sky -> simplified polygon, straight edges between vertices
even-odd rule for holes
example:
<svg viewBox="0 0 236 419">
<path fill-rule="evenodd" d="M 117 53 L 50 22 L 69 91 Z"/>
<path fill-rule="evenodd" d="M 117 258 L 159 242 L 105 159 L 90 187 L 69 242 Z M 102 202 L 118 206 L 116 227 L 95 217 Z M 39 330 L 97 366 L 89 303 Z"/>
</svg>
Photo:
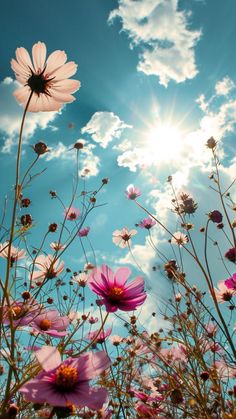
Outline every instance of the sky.
<svg viewBox="0 0 236 419">
<path fill-rule="evenodd" d="M 36 224 L 35 232 L 31 233 L 32 242 L 37 246 L 40 232 L 46 231 L 49 222 L 60 222 L 63 210 L 50 198 L 49 191 L 56 190 L 67 204 L 71 195 L 75 158 L 73 143 L 82 138 L 85 142 L 80 167 L 81 175 L 87 168 L 86 187 L 90 190 L 97 189 L 103 178 L 109 177 L 109 183 L 103 190 L 99 198 L 99 204 L 107 204 L 94 211 L 85 223 L 91 227 L 90 238 L 99 263 L 106 263 L 114 268 L 129 263 L 135 274 L 140 274 L 130 253 L 112 244 L 112 232 L 123 227 L 133 228 L 145 215 L 134 203 L 126 199 L 124 191 L 129 184 L 135 184 L 143 191 L 139 201 L 174 231 L 179 228 L 170 209 L 171 193 L 167 178 L 171 174 L 177 194 L 183 191 L 191 194 L 199 204 L 199 209 L 193 220 L 197 246 L 200 252 L 202 243 L 198 231 L 206 214 L 217 206 L 217 198 L 209 187 L 208 175 L 211 170 L 210 154 L 205 145 L 207 138 L 214 136 L 219 143 L 223 186 L 230 185 L 236 173 L 235 143 L 236 111 L 236 71 L 235 50 L 236 28 L 235 24 L 236 4 L 234 0 L 160 0 L 53 0 L 36 3 L 28 0 L 12 1 L 2 1 L 0 19 L 2 38 L 0 61 L 0 141 L 1 203 L 7 193 L 9 209 L 12 202 L 16 148 L 22 111 L 12 95 L 17 85 L 10 64 L 17 47 L 23 46 L 30 51 L 34 43 L 41 41 L 46 43 L 48 53 L 58 49 L 65 50 L 69 59 L 78 63 L 78 71 L 75 77 L 81 81 L 81 89 L 75 94 L 76 101 L 66 106 L 58 113 L 29 113 L 26 120 L 22 161 L 22 173 L 35 156 L 31 145 L 43 140 L 51 150 L 38 164 L 38 172 L 45 170 L 26 191 L 32 202 L 31 212 Z M 155 311 L 157 301 L 162 300 L 170 286 L 159 271 L 154 273 L 152 267 L 159 262 L 147 239 L 147 234 L 139 229 L 133 241 L 132 252 L 142 269 L 151 288 L 148 311 Z M 75 272 L 83 268 L 84 260 L 81 248 L 77 241 L 66 257 L 66 262 Z M 156 226 L 152 231 L 154 243 L 173 258 L 167 238 Z M 211 231 L 213 239 L 220 240 L 223 253 L 228 244 L 217 230 Z M 213 266 L 217 281 L 227 274 L 217 262 Z M 193 274 L 193 281 L 199 281 L 197 269 Z M 191 269 L 191 262 L 186 260 L 187 268 Z"/>
</svg>

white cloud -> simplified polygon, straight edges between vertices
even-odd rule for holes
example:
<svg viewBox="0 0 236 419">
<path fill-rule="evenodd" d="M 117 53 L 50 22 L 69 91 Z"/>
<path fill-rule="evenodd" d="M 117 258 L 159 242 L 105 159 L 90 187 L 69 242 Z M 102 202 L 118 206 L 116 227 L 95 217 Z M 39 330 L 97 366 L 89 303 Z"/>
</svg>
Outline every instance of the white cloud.
<svg viewBox="0 0 236 419">
<path fill-rule="evenodd" d="M 116 150 L 123 152 L 127 150 L 132 147 L 132 144 L 130 140 L 126 139 L 124 140 L 118 144 L 113 146 L 113 149 Z"/>
<path fill-rule="evenodd" d="M 122 28 L 128 35 L 131 41 L 131 47 L 137 45 L 141 46 L 142 50 L 139 58 L 138 69 L 148 75 L 154 75 L 159 76 L 160 84 L 167 86 L 171 79 L 179 83 L 196 76 L 198 72 L 195 60 L 194 48 L 201 35 L 201 31 L 197 30 L 190 30 L 188 21 L 189 13 L 179 10 L 178 0 L 141 0 L 137 1 L 129 0 L 119 0 L 119 7 L 111 12 L 108 21 L 111 22 L 117 17 L 121 19 L 122 23 Z"/>
<path fill-rule="evenodd" d="M 217 96 L 218 95 L 228 95 L 232 90 L 235 86 L 233 81 L 227 76 L 221 80 L 217 82 L 215 88 Z"/>
<path fill-rule="evenodd" d="M 91 118 L 89 122 L 82 128 L 81 132 L 91 134 L 93 140 L 98 143 L 105 149 L 109 143 L 115 138 L 119 138 L 122 132 L 126 128 L 131 128 L 131 126 L 125 123 L 116 115 L 112 112 L 96 112 Z"/>
<path fill-rule="evenodd" d="M 18 104 L 12 94 L 15 89 L 19 87 L 19 83 L 7 76 L 0 84 L 0 107 L 1 111 L 0 118 L 0 131 L 2 131 L 4 135 L 4 142 L 1 151 L 4 153 L 10 153 L 12 149 L 17 143 L 23 112 L 23 108 Z M 25 122 L 23 136 L 23 141 L 27 142 L 29 138 L 33 135 L 37 128 L 44 129 L 51 126 L 49 124 L 53 121 L 58 113 L 56 112 L 40 112 L 38 113 L 28 113 Z"/>
</svg>

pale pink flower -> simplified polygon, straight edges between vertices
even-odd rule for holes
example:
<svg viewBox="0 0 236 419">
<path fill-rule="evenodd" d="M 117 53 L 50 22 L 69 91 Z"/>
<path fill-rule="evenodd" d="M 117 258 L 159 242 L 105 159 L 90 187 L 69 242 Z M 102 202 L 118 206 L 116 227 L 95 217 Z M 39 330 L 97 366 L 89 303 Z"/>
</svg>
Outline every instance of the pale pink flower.
<svg viewBox="0 0 236 419">
<path fill-rule="evenodd" d="M 137 230 L 133 229 L 129 231 L 127 227 L 125 227 L 121 230 L 115 230 L 113 233 L 113 237 L 112 239 L 113 243 L 122 248 L 129 247 L 131 244 L 131 237 L 137 234 Z"/>
<path fill-rule="evenodd" d="M 79 285 L 79 286 L 83 287 L 85 286 L 88 279 L 88 274 L 84 272 L 82 272 L 77 275 L 73 276 L 73 277 L 72 281 Z"/>
<path fill-rule="evenodd" d="M 118 269 L 115 273 L 106 265 L 102 265 L 101 268 L 94 269 L 91 273 L 88 281 L 88 285 L 93 292 L 102 297 L 102 300 L 105 305 L 107 312 L 114 312 L 119 309 L 125 311 L 133 311 L 139 306 L 143 304 L 146 299 L 146 294 L 144 291 L 144 280 L 142 277 L 138 277 L 130 283 L 126 283 L 131 273 L 130 269 L 125 267 Z"/>
<path fill-rule="evenodd" d="M 80 230 L 79 229 L 78 236 L 81 237 L 85 237 L 89 234 L 90 228 L 91 227 L 86 227 L 84 228 Z"/>
<path fill-rule="evenodd" d="M 11 253 L 10 251 L 11 264 L 12 264 L 16 261 L 22 259 L 26 257 L 25 251 L 15 247 L 12 244 L 11 247 Z M 6 259 L 8 258 L 9 244 L 10 243 L 6 242 L 2 244 L 0 244 L 0 257 L 2 257 Z"/>
<path fill-rule="evenodd" d="M 220 379 L 227 378 L 227 379 L 232 378 L 236 378 L 236 368 L 228 365 L 226 363 L 224 360 L 219 360 L 221 361 L 215 361 L 213 365 L 213 368 L 215 368 L 220 378 Z"/>
<path fill-rule="evenodd" d="M 110 339 L 111 343 L 115 346 L 117 346 L 121 343 L 123 342 L 123 338 L 121 336 L 117 335 L 114 335 L 110 337 Z"/>
<path fill-rule="evenodd" d="M 17 100 L 25 106 L 32 91 L 33 93 L 28 109 L 29 112 L 47 111 L 58 111 L 64 103 L 74 102 L 75 98 L 71 94 L 75 92 L 80 88 L 80 81 L 69 79 L 77 72 L 77 65 L 73 62 L 66 63 L 67 57 L 64 51 L 57 50 L 50 54 L 46 61 L 46 47 L 44 43 L 40 42 L 33 45 L 32 52 L 33 63 L 28 52 L 24 47 L 16 48 L 16 59 L 11 59 L 11 66 L 16 76 L 17 80 L 22 86 L 13 93 Z"/>
<path fill-rule="evenodd" d="M 47 335 L 54 337 L 62 337 L 67 335 L 67 334 L 66 330 L 70 322 L 68 317 L 66 316 L 60 316 L 60 313 L 56 310 L 47 310 L 49 311 L 44 311 L 40 314 L 34 317 L 33 321 L 29 324 L 33 329 L 34 333 L 39 333 Z"/>
<path fill-rule="evenodd" d="M 132 184 L 130 184 L 127 188 L 125 194 L 126 192 L 126 197 L 131 200 L 135 200 L 137 197 L 141 195 L 141 191 Z"/>
<path fill-rule="evenodd" d="M 53 250 L 58 251 L 62 250 L 66 247 L 64 245 L 58 242 L 52 242 L 50 245 L 50 246 Z"/>
<path fill-rule="evenodd" d="M 231 299 L 234 293 L 234 290 L 230 289 L 226 286 L 224 281 L 219 281 L 218 284 L 218 289 L 216 288 L 214 288 L 217 301 L 221 303 L 225 302 L 229 302 Z"/>
<path fill-rule="evenodd" d="M 31 279 L 36 282 L 37 281 L 41 279 L 52 279 L 60 275 L 64 269 L 64 261 L 60 262 L 58 258 L 55 262 L 53 256 L 49 254 L 48 256 L 42 255 L 38 256 L 35 260 L 35 266 L 37 270 L 33 269 L 35 270 L 30 274 L 30 279 Z"/>
<path fill-rule="evenodd" d="M 104 351 L 96 352 L 87 352 L 76 358 L 68 358 L 62 362 L 60 353 L 55 347 L 49 346 L 45 346 L 35 352 L 35 356 L 43 369 L 37 376 L 30 380 L 18 390 L 24 395 L 26 400 L 35 403 L 47 403 L 52 406 L 66 406 L 70 404 L 83 407 L 87 406 L 91 409 L 97 410 L 102 408 L 103 404 L 107 401 L 108 395 L 107 391 L 102 388 L 91 387 L 88 382 L 95 378 L 110 366 L 110 359 Z"/>
<path fill-rule="evenodd" d="M 88 339 L 95 342 L 93 343 L 95 344 L 100 344 L 104 343 L 104 342 L 109 335 L 110 337 L 111 331 L 112 333 L 112 328 L 108 328 L 105 332 L 105 330 L 103 330 L 98 333 L 98 330 L 91 332 L 88 333 Z"/>
<path fill-rule="evenodd" d="M 187 236 L 181 232 L 175 232 L 173 235 L 172 239 L 171 237 L 171 243 L 174 244 L 175 244 L 181 247 L 187 243 L 188 243 L 189 240 Z"/>
<path fill-rule="evenodd" d="M 67 220 L 74 221 L 78 218 L 80 214 L 80 211 L 77 207 L 77 209 L 73 207 L 71 207 L 66 209 L 64 214 Z"/>
</svg>

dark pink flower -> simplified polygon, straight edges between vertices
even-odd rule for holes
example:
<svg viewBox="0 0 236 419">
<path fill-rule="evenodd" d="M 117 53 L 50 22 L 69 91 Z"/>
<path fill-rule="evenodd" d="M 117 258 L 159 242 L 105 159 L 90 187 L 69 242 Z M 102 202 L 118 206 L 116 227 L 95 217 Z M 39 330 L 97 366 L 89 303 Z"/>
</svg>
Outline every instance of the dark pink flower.
<svg viewBox="0 0 236 419">
<path fill-rule="evenodd" d="M 68 326 L 70 322 L 68 317 L 66 316 L 62 317 L 58 311 L 56 310 L 50 310 L 48 311 L 44 311 L 33 319 L 33 320 L 30 324 L 34 331 L 35 332 L 48 335 L 54 337 L 62 337 L 67 335 L 66 329 Z"/>
<path fill-rule="evenodd" d="M 43 369 L 36 377 L 30 380 L 25 384 L 19 390 L 24 396 L 26 400 L 35 403 L 47 403 L 53 406 L 66 406 L 70 404 L 77 406 L 88 407 L 96 410 L 101 409 L 103 405 L 107 400 L 108 394 L 106 390 L 102 388 L 94 388 L 89 386 L 89 381 L 96 377 L 110 366 L 110 359 L 104 351 L 94 353 L 90 352 L 85 353 L 76 359 L 70 357 L 63 361 L 61 360 L 61 356 L 57 348 L 50 346 L 44 346 L 34 354 L 41 365 Z"/>
<path fill-rule="evenodd" d="M 235 272 L 232 276 L 232 277 L 229 278 L 224 282 L 227 288 L 232 289 L 236 291 L 236 274 Z"/>
<path fill-rule="evenodd" d="M 130 184 L 127 188 L 125 194 L 126 192 L 126 197 L 131 200 L 135 200 L 137 197 L 141 195 L 141 193 L 140 189 L 136 188 L 134 185 Z"/>
<path fill-rule="evenodd" d="M 221 223 L 223 218 L 222 214 L 217 210 L 214 210 L 208 214 L 209 217 L 212 222 L 217 223 Z"/>
<path fill-rule="evenodd" d="M 231 248 L 225 253 L 225 257 L 230 261 L 234 263 L 236 262 L 236 248 Z"/>
<path fill-rule="evenodd" d="M 90 227 L 86 227 L 84 228 L 80 230 L 79 229 L 78 236 L 81 237 L 86 237 L 88 234 L 90 230 Z"/>
<path fill-rule="evenodd" d="M 108 328 L 105 332 L 105 330 L 103 330 L 99 333 L 98 334 L 98 330 L 91 332 L 88 333 L 88 339 L 92 341 L 94 340 L 94 343 L 102 344 L 106 339 L 106 338 L 110 336 L 112 331 L 112 328 Z"/>
<path fill-rule="evenodd" d="M 79 216 L 80 215 L 80 211 L 77 207 L 77 209 L 73 207 L 71 207 L 66 209 L 64 214 L 67 220 L 71 221 L 75 221 Z"/>
<path fill-rule="evenodd" d="M 152 228 L 156 223 L 152 218 L 148 217 L 144 219 L 137 225 L 142 228 L 148 229 L 148 230 Z"/>
<path fill-rule="evenodd" d="M 66 62 L 67 56 L 64 51 L 57 50 L 50 54 L 46 61 L 46 44 L 39 42 L 33 45 L 32 52 L 33 63 L 28 52 L 24 47 L 16 48 L 16 60 L 12 58 L 11 65 L 17 80 L 22 86 L 13 93 L 17 101 L 25 106 L 32 91 L 33 95 L 29 104 L 28 111 L 32 112 L 45 111 L 56 111 L 60 109 L 64 103 L 70 103 L 76 99 L 71 95 L 80 88 L 80 82 L 69 78 L 77 72 L 77 65 L 73 62 Z"/>
<path fill-rule="evenodd" d="M 91 273 L 88 282 L 90 289 L 98 295 L 101 296 L 106 308 L 107 312 L 114 312 L 119 309 L 125 311 L 130 311 L 134 310 L 139 306 L 143 304 L 146 298 L 146 294 L 144 291 L 144 280 L 142 277 L 138 277 L 127 285 L 127 280 L 131 273 L 130 269 L 126 267 L 120 268 L 114 273 L 107 265 L 102 265 L 101 268 L 95 268 Z"/>
</svg>

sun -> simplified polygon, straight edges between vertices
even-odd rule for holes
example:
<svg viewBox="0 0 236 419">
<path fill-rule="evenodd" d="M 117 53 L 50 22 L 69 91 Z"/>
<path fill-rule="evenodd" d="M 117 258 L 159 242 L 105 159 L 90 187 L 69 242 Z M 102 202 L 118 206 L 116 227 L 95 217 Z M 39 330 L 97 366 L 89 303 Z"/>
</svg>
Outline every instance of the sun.
<svg viewBox="0 0 236 419">
<path fill-rule="evenodd" d="M 179 157 L 184 151 L 183 132 L 176 126 L 168 124 L 159 124 L 159 125 L 152 127 L 148 132 L 146 136 L 145 147 L 145 151 L 150 154 L 151 161 L 159 163 L 164 163 L 172 161 Z"/>
</svg>

